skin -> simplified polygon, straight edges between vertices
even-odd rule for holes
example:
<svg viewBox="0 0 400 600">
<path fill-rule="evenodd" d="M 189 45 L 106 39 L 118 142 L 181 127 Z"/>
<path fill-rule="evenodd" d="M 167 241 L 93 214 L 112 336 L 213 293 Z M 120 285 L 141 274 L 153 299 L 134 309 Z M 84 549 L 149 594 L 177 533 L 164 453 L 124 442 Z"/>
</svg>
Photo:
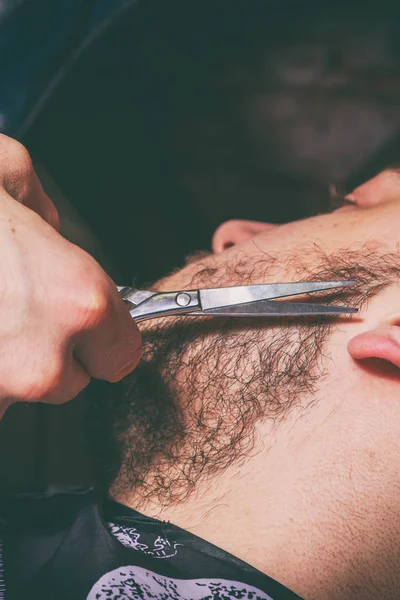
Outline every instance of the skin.
<svg viewBox="0 0 400 600">
<path fill-rule="evenodd" d="M 340 322 L 333 328 L 321 359 L 325 373 L 316 392 L 306 394 L 279 425 L 271 418 L 255 424 L 256 447 L 245 461 L 234 462 L 218 476 L 201 482 L 190 496 L 175 505 L 164 506 L 156 498 L 147 503 L 143 513 L 168 520 L 223 548 L 276 579 L 303 597 L 316 600 L 398 598 L 400 575 L 398 560 L 400 553 L 400 475 L 398 466 L 400 453 L 400 288 L 395 281 L 371 299 L 357 318 Z M 358 249 L 367 243 L 398 255 L 400 206 L 400 175 L 394 171 L 386 171 L 354 191 L 349 200 L 354 203 L 332 213 L 278 226 L 242 221 L 228 222 L 218 229 L 213 238 L 213 255 L 200 260 L 203 267 L 229 264 L 246 255 L 262 259 L 265 254 L 304 257 L 309 266 L 317 266 L 316 246 L 328 254 L 351 248 Z M 193 286 L 192 278 L 199 270 L 199 263 L 192 263 L 159 283 L 156 288 L 168 290 Z M 282 260 L 269 275 L 271 282 L 296 280 L 299 264 Z M 141 505 L 133 489 L 113 494 L 117 500 L 134 508 Z"/>
<path fill-rule="evenodd" d="M 72 399 L 87 385 L 92 377 L 117 382 L 134 369 L 140 357 L 141 346 L 140 333 L 110 279 L 92 257 L 59 235 L 59 219 L 56 208 L 44 192 L 35 174 L 29 154 L 21 144 L 0 134 L 0 254 L 2 258 L 0 268 L 0 418 L 11 403 L 18 401 L 33 401 L 60 403 Z"/>
</svg>

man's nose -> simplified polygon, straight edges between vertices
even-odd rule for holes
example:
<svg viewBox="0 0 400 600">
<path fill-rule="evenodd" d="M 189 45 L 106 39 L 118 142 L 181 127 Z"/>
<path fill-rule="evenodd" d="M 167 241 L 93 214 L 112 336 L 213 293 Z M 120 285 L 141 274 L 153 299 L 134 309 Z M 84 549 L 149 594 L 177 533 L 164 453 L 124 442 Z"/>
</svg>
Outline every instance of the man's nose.
<svg viewBox="0 0 400 600">
<path fill-rule="evenodd" d="M 358 187 L 346 197 L 351 201 L 356 203 L 359 207 L 364 208 L 372 207 L 383 203 L 395 200 L 400 200 L 400 169 L 389 169 L 380 173 Z"/>
<path fill-rule="evenodd" d="M 277 225 L 263 222 L 244 220 L 231 220 L 223 223 L 218 227 L 213 236 L 212 241 L 212 249 L 215 254 L 220 254 L 229 248 L 245 241 L 256 235 L 267 231 L 273 228 L 277 227 Z"/>
</svg>

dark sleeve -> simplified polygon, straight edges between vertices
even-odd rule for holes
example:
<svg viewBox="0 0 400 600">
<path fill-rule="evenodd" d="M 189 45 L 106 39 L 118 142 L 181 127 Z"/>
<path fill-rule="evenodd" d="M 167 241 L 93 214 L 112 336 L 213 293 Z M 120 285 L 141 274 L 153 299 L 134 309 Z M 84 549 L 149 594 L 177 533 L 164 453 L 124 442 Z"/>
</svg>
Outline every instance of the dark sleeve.
<svg viewBox="0 0 400 600">
<path fill-rule="evenodd" d="M 0 60 L 0 131 L 9 135 L 19 137 L 52 90 L 68 65 L 79 53 L 79 49 L 88 44 L 126 6 L 134 0 L 3 0 L 0 4 L 0 57 L 7 57 L 7 60 Z"/>
<path fill-rule="evenodd" d="M 74 579 L 71 574 L 78 569 L 68 569 L 68 557 L 73 560 L 77 557 L 80 565 L 85 564 L 85 568 L 74 583 L 77 590 L 83 585 L 78 578 L 85 577 L 85 570 L 91 576 L 91 548 L 100 545 L 102 551 L 99 559 L 100 574 L 104 572 L 102 560 L 108 560 L 108 540 L 98 512 L 95 493 L 90 488 L 63 494 L 52 493 L 44 494 L 31 493 L 0 497 L 0 533 L 1 545 L 0 600 L 21 600 L 26 598 L 26 590 L 30 590 L 30 598 L 39 598 L 46 600 L 54 597 L 55 578 L 62 589 L 65 569 L 68 574 L 68 580 Z M 69 535 L 73 538 L 67 546 L 66 556 L 62 556 L 61 567 L 55 560 Z M 77 594 L 76 599 L 86 597 L 81 594 Z M 93 535 L 96 543 L 92 545 Z M 75 597 L 67 594 L 68 598 Z"/>
</svg>

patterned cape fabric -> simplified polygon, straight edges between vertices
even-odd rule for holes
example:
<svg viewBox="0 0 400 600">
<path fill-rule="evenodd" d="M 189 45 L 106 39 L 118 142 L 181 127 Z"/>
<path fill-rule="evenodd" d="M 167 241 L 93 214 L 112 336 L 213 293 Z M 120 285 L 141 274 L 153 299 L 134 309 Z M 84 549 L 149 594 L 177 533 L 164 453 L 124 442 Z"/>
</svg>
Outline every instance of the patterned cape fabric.
<svg viewBox="0 0 400 600">
<path fill-rule="evenodd" d="M 42 495 L 22 495 L 1 499 L 3 556 L 0 572 L 0 589 L 4 589 L 2 598 L 9 600 L 31 599 L 50 600 L 246 600 L 301 600 L 299 596 L 249 565 L 211 544 L 169 523 L 149 518 L 126 507 L 107 500 L 99 501 L 92 489 L 72 492 Z"/>
</svg>

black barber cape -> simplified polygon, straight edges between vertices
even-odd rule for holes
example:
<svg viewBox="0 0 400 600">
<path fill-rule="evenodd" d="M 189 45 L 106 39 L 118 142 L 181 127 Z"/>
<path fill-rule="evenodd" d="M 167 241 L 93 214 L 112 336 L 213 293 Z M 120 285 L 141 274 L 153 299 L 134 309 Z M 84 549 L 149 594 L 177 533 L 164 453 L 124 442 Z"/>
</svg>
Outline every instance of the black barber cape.
<svg viewBox="0 0 400 600">
<path fill-rule="evenodd" d="M 221 600 L 295 600 L 301 598 L 269 577 L 226 552 L 174 525 L 147 517 L 122 505 L 106 500 L 99 505 L 92 489 L 59 494 L 35 495 L 22 495 L 1 501 L 2 559 L 0 566 L 0 599 L 11 600 Z"/>
</svg>

